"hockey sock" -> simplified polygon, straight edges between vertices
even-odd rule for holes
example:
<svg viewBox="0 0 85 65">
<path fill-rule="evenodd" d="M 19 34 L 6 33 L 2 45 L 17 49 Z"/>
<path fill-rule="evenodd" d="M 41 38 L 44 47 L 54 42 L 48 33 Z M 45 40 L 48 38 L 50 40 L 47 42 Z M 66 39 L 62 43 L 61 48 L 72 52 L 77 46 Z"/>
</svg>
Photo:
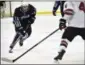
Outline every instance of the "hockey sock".
<svg viewBox="0 0 85 65">
<path fill-rule="evenodd" d="M 66 50 L 66 49 L 68 45 L 68 41 L 66 40 L 62 40 L 60 46 L 59 52 L 63 51 L 61 50 Z"/>
</svg>

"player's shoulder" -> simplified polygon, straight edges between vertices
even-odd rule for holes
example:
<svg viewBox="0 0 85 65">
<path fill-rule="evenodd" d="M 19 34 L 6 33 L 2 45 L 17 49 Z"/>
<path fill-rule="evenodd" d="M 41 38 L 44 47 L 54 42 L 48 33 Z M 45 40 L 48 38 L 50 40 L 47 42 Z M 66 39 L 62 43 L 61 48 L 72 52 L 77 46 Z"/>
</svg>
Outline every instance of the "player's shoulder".
<svg viewBox="0 0 85 65">
<path fill-rule="evenodd" d="M 31 4 L 27 5 L 32 8 L 33 8 L 35 7 Z"/>
<path fill-rule="evenodd" d="M 31 8 L 36 10 L 36 8 L 31 4 L 27 5 Z"/>
<path fill-rule="evenodd" d="M 19 7 L 15 8 L 15 11 L 19 11 L 21 7 L 20 5 Z"/>
</svg>

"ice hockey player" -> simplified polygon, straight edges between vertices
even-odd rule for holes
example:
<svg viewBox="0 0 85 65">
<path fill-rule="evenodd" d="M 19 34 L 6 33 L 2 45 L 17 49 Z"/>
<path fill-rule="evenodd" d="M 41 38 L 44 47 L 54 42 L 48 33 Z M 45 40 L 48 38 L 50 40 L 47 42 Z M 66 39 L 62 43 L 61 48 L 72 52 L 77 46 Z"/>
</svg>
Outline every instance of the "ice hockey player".
<svg viewBox="0 0 85 65">
<path fill-rule="evenodd" d="M 12 50 L 17 42 L 18 41 L 19 41 L 19 45 L 22 46 L 23 45 L 23 41 L 28 38 L 31 34 L 32 30 L 31 26 L 34 22 L 36 18 L 35 15 L 36 17 L 36 9 L 33 5 L 29 4 L 22 4 L 20 7 L 16 8 L 14 14 L 13 19 L 13 23 L 15 27 L 16 34 L 12 43 L 10 46 L 10 48 L 9 52 L 12 53 Z"/>
<path fill-rule="evenodd" d="M 56 16 L 56 12 L 58 9 L 60 5 L 61 16 L 63 17 L 64 15 L 63 8 L 65 1 L 55 1 L 55 2 L 52 13 L 53 13 L 54 16 Z"/>
<path fill-rule="evenodd" d="M 57 60 L 62 60 L 63 57 L 66 51 L 66 49 L 68 45 L 69 42 L 73 42 L 71 41 L 76 37 L 74 36 L 80 35 L 85 42 L 85 18 L 84 20 L 85 16 L 85 2 L 81 1 L 83 2 L 65 2 L 64 7 L 64 18 L 63 16 L 60 20 L 59 28 L 60 30 L 65 29 L 64 34 L 63 32 L 62 39 L 60 45 L 59 52 L 58 50 L 58 55 L 53 59 Z M 66 23 L 68 23 L 68 27 L 67 28 Z"/>
</svg>

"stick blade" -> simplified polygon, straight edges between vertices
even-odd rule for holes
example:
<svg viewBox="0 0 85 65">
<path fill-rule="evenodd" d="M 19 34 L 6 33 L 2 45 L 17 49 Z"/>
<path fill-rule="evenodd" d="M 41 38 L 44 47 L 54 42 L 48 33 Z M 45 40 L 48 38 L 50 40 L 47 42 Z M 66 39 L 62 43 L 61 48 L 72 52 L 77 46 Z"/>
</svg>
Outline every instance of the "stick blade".
<svg viewBox="0 0 85 65">
<path fill-rule="evenodd" d="M 13 63 L 13 61 L 7 58 L 3 57 L 2 56 L 1 60 L 6 62 Z"/>
</svg>

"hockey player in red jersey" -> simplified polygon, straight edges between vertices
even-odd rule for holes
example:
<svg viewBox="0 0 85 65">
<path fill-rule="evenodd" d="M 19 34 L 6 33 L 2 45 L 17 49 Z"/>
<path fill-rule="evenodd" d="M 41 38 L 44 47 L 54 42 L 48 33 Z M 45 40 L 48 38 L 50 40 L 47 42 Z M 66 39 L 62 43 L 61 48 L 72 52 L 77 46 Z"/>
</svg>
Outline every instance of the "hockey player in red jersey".
<svg viewBox="0 0 85 65">
<path fill-rule="evenodd" d="M 10 51 L 8 52 L 12 52 L 12 50 L 17 42 L 18 40 L 21 47 L 22 46 L 25 39 L 27 39 L 31 34 L 32 30 L 31 26 L 34 22 L 36 18 L 35 15 L 36 17 L 36 8 L 30 4 L 27 4 L 25 3 L 20 6 L 21 7 L 16 8 L 14 14 L 13 19 L 13 23 L 15 27 L 16 34 L 12 43 L 10 46 Z"/>
<path fill-rule="evenodd" d="M 64 34 L 63 32 L 62 39 L 60 45 L 60 50 L 59 48 L 58 55 L 53 59 L 58 60 L 62 60 L 63 57 L 66 51 L 67 45 L 68 47 L 69 42 L 73 42 L 71 41 L 76 37 L 74 36 L 80 35 L 85 42 L 85 2 L 81 1 L 83 2 L 65 2 L 64 7 L 64 18 L 63 16 L 60 20 L 59 28 L 60 30 L 65 29 Z M 66 23 L 68 23 L 68 26 L 66 26 Z"/>
</svg>

